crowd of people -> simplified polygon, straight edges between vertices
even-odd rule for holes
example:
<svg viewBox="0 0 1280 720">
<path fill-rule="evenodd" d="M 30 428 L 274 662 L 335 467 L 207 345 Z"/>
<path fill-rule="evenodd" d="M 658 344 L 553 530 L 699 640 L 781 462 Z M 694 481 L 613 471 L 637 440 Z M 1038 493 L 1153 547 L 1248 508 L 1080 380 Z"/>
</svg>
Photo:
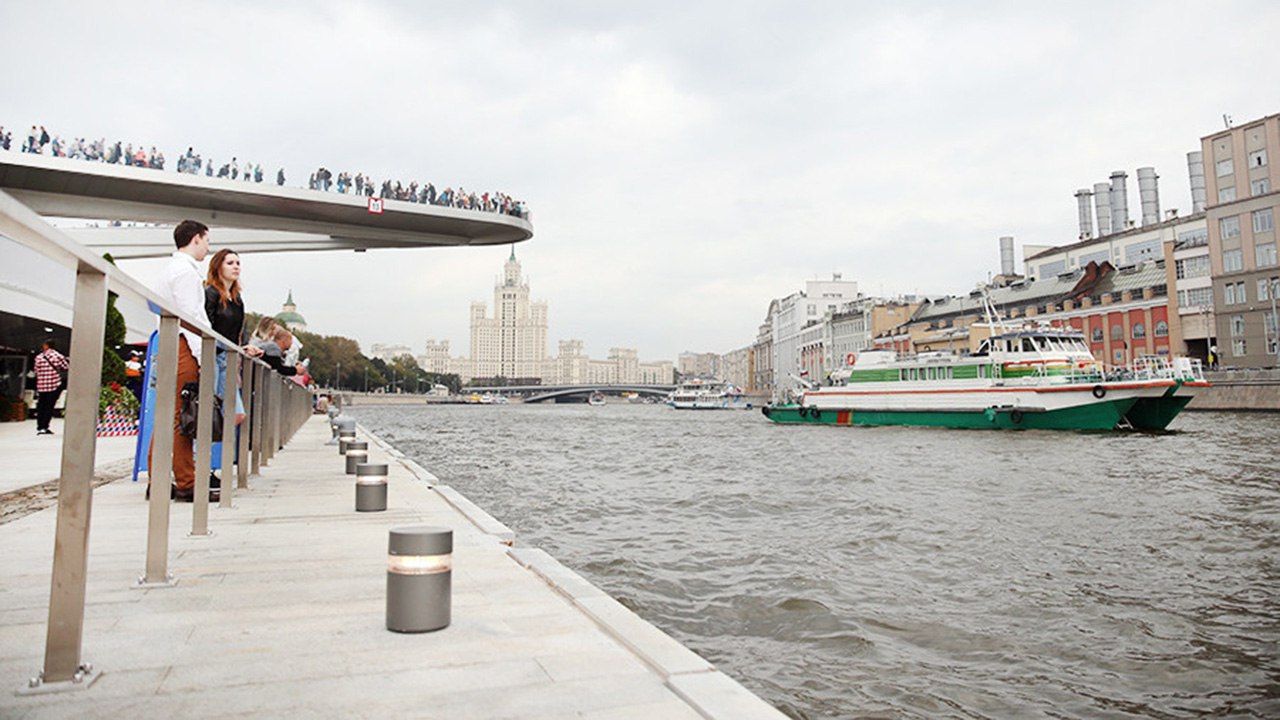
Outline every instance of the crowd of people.
<svg viewBox="0 0 1280 720">
<path fill-rule="evenodd" d="M 527 212 L 522 202 L 500 192 L 470 193 L 460 187 L 455 191 L 451 187 L 439 192 L 431 181 L 421 185 L 416 180 L 405 184 L 400 181 L 383 181 L 375 194 L 375 181 L 359 172 L 353 178 L 349 172 L 339 172 L 336 177 L 327 168 L 321 167 L 310 176 L 308 187 L 314 190 L 328 191 L 335 190 L 339 193 L 370 197 L 374 196 L 417 204 L 425 204 L 491 212 L 527 218 Z"/>
<path fill-rule="evenodd" d="M 461 187 L 455 190 L 451 187 L 438 191 L 432 182 L 421 183 L 385 180 L 379 183 L 365 173 L 340 172 L 336 176 L 325 167 L 321 167 L 309 177 L 308 189 L 320 191 L 329 191 L 415 203 L 502 214 L 529 219 L 529 213 L 524 203 L 502 192 L 470 193 Z M 51 135 L 45 127 L 33 125 L 20 146 L 21 152 L 163 170 L 165 166 L 165 155 L 153 146 L 148 148 L 118 141 L 108 144 L 105 139 L 91 141 L 76 137 L 70 144 L 57 135 Z M 176 172 L 260 183 L 266 179 L 261 163 L 241 162 L 235 157 L 220 166 L 212 159 L 205 160 L 191 146 L 176 162 Z M 12 150 L 12 133 L 0 125 L 0 149 Z M 283 186 L 286 181 L 284 169 L 279 168 L 276 174 L 276 185 Z"/>
</svg>

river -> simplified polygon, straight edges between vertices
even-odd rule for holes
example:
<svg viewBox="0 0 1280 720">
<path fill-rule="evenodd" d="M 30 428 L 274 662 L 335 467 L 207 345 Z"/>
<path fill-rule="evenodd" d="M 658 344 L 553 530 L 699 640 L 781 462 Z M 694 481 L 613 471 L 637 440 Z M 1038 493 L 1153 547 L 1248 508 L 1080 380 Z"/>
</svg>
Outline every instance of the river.
<svg viewBox="0 0 1280 720">
<path fill-rule="evenodd" d="M 616 401 L 604 407 L 557 405 L 354 407 L 351 414 L 513 529 L 517 545 L 542 548 L 792 717 L 1094 717 L 1280 716 L 1280 418 L 1273 414 L 1183 413 L 1164 435 L 776 426 L 754 411 L 686 412 Z"/>
</svg>

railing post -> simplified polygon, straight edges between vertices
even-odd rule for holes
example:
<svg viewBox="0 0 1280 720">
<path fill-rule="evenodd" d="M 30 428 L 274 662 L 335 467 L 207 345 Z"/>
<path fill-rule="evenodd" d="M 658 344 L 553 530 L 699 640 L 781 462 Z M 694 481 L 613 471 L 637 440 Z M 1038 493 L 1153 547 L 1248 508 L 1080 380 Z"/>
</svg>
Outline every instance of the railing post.
<svg viewBox="0 0 1280 720">
<path fill-rule="evenodd" d="M 212 462 L 212 423 L 216 376 L 216 342 L 210 337 L 202 337 L 201 349 L 197 424 L 195 478 L 191 536 L 206 536 L 210 534 L 208 528 L 209 504 L 209 478 Z"/>
<path fill-rule="evenodd" d="M 224 415 L 221 464 L 221 486 L 220 508 L 232 508 L 232 498 L 236 484 L 232 470 L 236 455 L 236 400 L 239 390 L 240 355 L 233 350 L 229 349 L 225 352 Z"/>
<path fill-rule="evenodd" d="M 270 442 L 271 430 L 271 406 L 275 405 L 275 398 L 271 396 L 271 375 L 274 371 L 269 368 L 262 368 L 261 378 L 262 382 L 259 391 L 262 401 L 261 417 L 259 421 L 259 427 L 253 439 L 257 440 L 257 458 L 260 468 L 264 468 L 270 464 L 271 460 Z"/>
<path fill-rule="evenodd" d="M 96 425 L 107 301 L 107 279 L 103 274 L 81 267 L 77 273 L 74 301 L 68 391 L 63 439 L 45 659 L 39 683 L 75 682 L 86 688 L 98 674 L 81 662 L 86 590 L 88 548 L 96 442 Z"/>
<path fill-rule="evenodd" d="M 249 468 L 251 464 L 249 442 L 253 422 L 252 395 L 253 367 L 255 363 L 245 361 L 240 363 L 240 376 L 243 388 L 242 395 L 244 399 L 246 412 L 246 419 L 239 431 L 238 441 L 239 443 L 238 460 L 236 469 L 237 489 L 247 489 Z"/>
<path fill-rule="evenodd" d="M 281 446 L 281 420 L 286 404 L 286 389 L 284 383 L 291 382 L 282 376 L 273 377 L 274 390 L 271 420 L 272 435 L 271 454 L 273 458 L 278 452 Z"/>
<path fill-rule="evenodd" d="M 253 370 L 254 395 L 253 408 L 252 449 L 251 448 L 252 462 L 251 473 L 256 476 L 260 474 L 260 470 L 263 463 L 263 431 L 265 424 L 266 395 L 264 385 L 267 369 L 260 363 L 254 363 Z"/>
<path fill-rule="evenodd" d="M 139 581 L 138 587 L 166 586 L 174 583 L 167 567 L 171 475 L 173 462 L 174 421 L 178 355 L 179 321 L 176 317 L 162 315 L 159 324 L 154 422 L 149 470 L 151 492 L 148 511 L 148 537 L 145 575 Z"/>
</svg>

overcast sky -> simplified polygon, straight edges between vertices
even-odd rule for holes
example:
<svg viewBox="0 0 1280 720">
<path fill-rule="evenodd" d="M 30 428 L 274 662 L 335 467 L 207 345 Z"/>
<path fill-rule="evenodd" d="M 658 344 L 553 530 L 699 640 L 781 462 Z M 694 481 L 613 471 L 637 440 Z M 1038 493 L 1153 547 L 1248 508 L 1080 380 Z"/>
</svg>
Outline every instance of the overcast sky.
<svg viewBox="0 0 1280 720">
<path fill-rule="evenodd" d="M 998 236 L 1014 235 L 1020 245 L 1070 243 L 1078 234 L 1074 193 L 1121 169 L 1130 173 L 1130 216 L 1139 219 L 1135 169 L 1154 165 L 1161 177 L 1161 209 L 1190 210 L 1185 154 L 1232 116 L 1237 124 L 1280 111 L 1280 69 L 1269 39 L 1280 26 L 1280 2 L 1174 2 L 964 3 L 886 2 L 307 2 L 221 2 L 6 3 L 0 28 L 0 124 L 19 135 L 36 123 L 55 133 L 157 145 L 172 162 L 189 145 L 220 164 L 235 156 L 284 170 L 295 186 L 317 167 L 513 194 L 532 207 L 535 237 L 515 247 L 536 298 L 549 302 L 551 355 L 558 339 L 581 338 L 594 358 L 613 346 L 636 347 L 644 360 L 673 359 L 680 351 L 726 351 L 752 343 L 770 301 L 838 271 L 869 294 L 966 292 L 999 268 Z M 289 288 L 313 331 L 421 349 L 426 338 L 448 339 L 456 354 L 468 354 L 470 301 L 487 300 L 510 247 L 245 256 L 248 308 L 276 313 Z M 156 262 L 123 264 L 145 281 L 154 275 Z"/>
</svg>

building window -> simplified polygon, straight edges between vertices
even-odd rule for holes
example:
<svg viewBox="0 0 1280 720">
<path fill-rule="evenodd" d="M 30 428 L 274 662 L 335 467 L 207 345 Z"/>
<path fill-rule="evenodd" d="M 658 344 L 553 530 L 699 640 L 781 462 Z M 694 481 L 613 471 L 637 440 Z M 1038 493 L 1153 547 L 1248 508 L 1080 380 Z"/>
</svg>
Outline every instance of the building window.
<svg viewBox="0 0 1280 720">
<path fill-rule="evenodd" d="M 1210 264 L 1208 255 L 1202 255 L 1175 260 L 1175 271 L 1177 279 L 1187 279 L 1191 278 L 1204 277 L 1210 275 Z"/>
<path fill-rule="evenodd" d="M 1269 178 L 1263 178 L 1261 179 L 1251 181 L 1251 195 L 1256 196 L 1270 192 L 1270 183 Z"/>
<path fill-rule="evenodd" d="M 1217 177 L 1222 177 L 1233 174 L 1234 171 L 1232 158 L 1227 158 L 1217 161 L 1216 165 Z"/>
<path fill-rule="evenodd" d="M 1168 336 L 1168 324 L 1164 320 L 1156 322 L 1154 330 L 1154 336 L 1158 338 Z"/>
<path fill-rule="evenodd" d="M 1223 240 L 1231 239 L 1240 237 L 1241 233 L 1239 216 L 1222 217 L 1219 221 L 1220 227 L 1220 235 Z"/>
<path fill-rule="evenodd" d="M 1184 247 L 1193 247 L 1207 244 L 1208 240 L 1208 232 L 1207 228 L 1202 228 L 1179 233 L 1177 236 L 1177 243 Z"/>
<path fill-rule="evenodd" d="M 1266 149 L 1265 148 L 1253 151 L 1248 154 L 1248 164 L 1250 168 L 1266 166 L 1267 162 Z"/>
<path fill-rule="evenodd" d="M 1236 200 L 1236 190 L 1234 185 L 1230 185 L 1218 189 L 1218 201 L 1220 204 L 1230 202 Z"/>
<path fill-rule="evenodd" d="M 1112 340 L 1119 340 L 1123 339 L 1123 327 L 1120 325 L 1113 325 L 1111 329 L 1111 336 Z"/>
<path fill-rule="evenodd" d="M 1213 292 L 1212 288 L 1196 288 L 1178 292 L 1178 302 L 1180 307 L 1212 306 L 1213 302 Z"/>
<path fill-rule="evenodd" d="M 1242 250 L 1238 249 L 1228 250 L 1223 252 L 1223 270 L 1228 273 L 1233 272 L 1240 272 L 1243 268 L 1243 257 Z"/>
<path fill-rule="evenodd" d="M 1255 255 L 1256 265 L 1258 268 L 1276 266 L 1277 262 L 1277 254 L 1275 241 L 1267 243 L 1262 243 L 1255 246 Z"/>
<path fill-rule="evenodd" d="M 1254 211 L 1252 215 L 1254 233 L 1263 233 L 1272 231 L 1274 228 L 1273 208 L 1267 208 L 1262 210 Z"/>
<path fill-rule="evenodd" d="M 1039 265 L 1039 275 L 1040 279 L 1046 279 L 1051 278 L 1065 271 L 1066 267 L 1066 261 L 1065 259 Z"/>
<path fill-rule="evenodd" d="M 1136 323 L 1132 328 L 1132 337 L 1136 339 L 1146 338 L 1146 333 L 1145 326 L 1141 323 Z"/>
<path fill-rule="evenodd" d="M 1241 315 L 1232 315 L 1230 321 L 1230 334 L 1234 337 L 1243 336 L 1245 333 L 1245 326 L 1244 317 Z"/>
<path fill-rule="evenodd" d="M 1247 347 L 1245 339 L 1236 339 L 1232 341 L 1232 347 L 1233 355 L 1237 357 L 1244 357 L 1247 353 Z"/>
<path fill-rule="evenodd" d="M 1092 342 L 1099 343 L 1103 342 L 1104 338 L 1103 331 L 1101 327 L 1095 327 L 1092 329 L 1091 336 Z"/>
<path fill-rule="evenodd" d="M 1124 248 L 1124 262 L 1130 264 L 1135 264 L 1144 260 L 1158 257 L 1161 249 L 1161 242 L 1158 238 L 1129 245 Z"/>
</svg>

